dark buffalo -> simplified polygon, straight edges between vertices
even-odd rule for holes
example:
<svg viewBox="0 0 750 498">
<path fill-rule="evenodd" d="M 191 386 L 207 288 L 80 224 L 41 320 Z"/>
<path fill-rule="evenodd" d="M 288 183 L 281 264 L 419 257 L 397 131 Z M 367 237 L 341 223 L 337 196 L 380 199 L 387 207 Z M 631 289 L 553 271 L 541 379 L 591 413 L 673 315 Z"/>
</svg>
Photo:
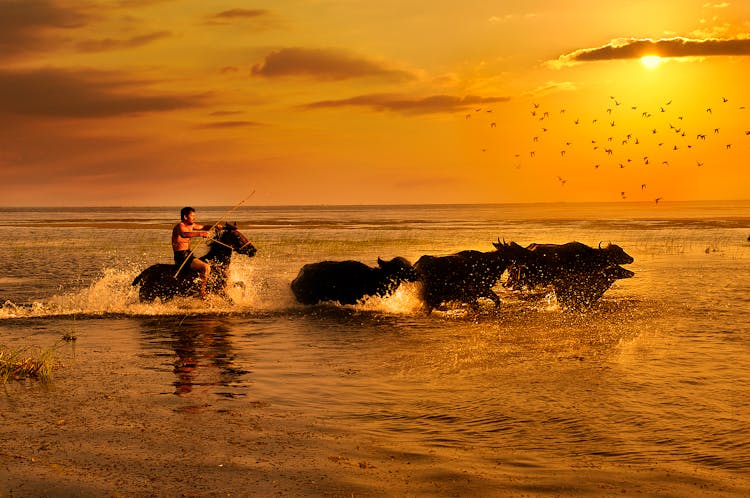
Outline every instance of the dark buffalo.
<svg viewBox="0 0 750 498">
<path fill-rule="evenodd" d="M 291 283 L 292 290 L 299 303 L 311 305 L 326 301 L 337 302 L 341 304 L 357 304 L 366 296 L 376 296 L 385 297 L 393 293 L 402 281 L 416 281 L 416 274 L 413 267 L 409 261 L 401 257 L 397 257 L 387 261 L 378 258 L 378 267 L 370 267 L 358 261 L 324 261 L 304 265 Z"/>
<path fill-rule="evenodd" d="M 201 278 L 198 272 L 184 267 L 179 270 L 175 264 L 156 264 L 147 268 L 136 277 L 132 283 L 133 286 L 140 286 L 139 297 L 142 302 L 150 302 L 158 298 L 164 301 L 169 300 L 177 296 L 187 297 L 200 295 Z M 257 250 L 244 234 L 238 231 L 235 225 L 228 224 L 221 228 L 216 228 L 215 239 L 209 240 L 210 248 L 207 254 L 199 258 L 212 266 L 206 288 L 207 294 L 215 294 L 227 299 L 226 288 L 229 267 L 233 251 L 252 258 Z"/>
<path fill-rule="evenodd" d="M 525 260 L 528 250 L 513 242 L 507 243 L 498 241 L 494 243 L 495 251 L 485 252 L 467 250 L 446 256 L 423 256 L 414 264 L 422 284 L 421 295 L 429 313 L 440 305 L 451 301 L 465 303 L 476 306 L 479 298 L 491 299 L 497 307 L 501 301 L 498 295 L 492 290 L 506 269 L 512 262 Z"/>
<path fill-rule="evenodd" d="M 509 269 L 509 277 L 505 286 L 515 290 L 530 289 L 537 287 L 553 286 L 558 301 L 562 306 L 574 308 L 588 307 L 598 300 L 616 279 L 633 277 L 634 273 L 617 266 L 621 264 L 629 264 L 633 262 L 633 258 L 617 245 L 609 244 L 605 247 L 593 248 L 579 242 L 572 242 L 561 245 L 553 244 L 532 244 L 527 247 L 528 253 L 525 259 L 514 263 Z"/>
<path fill-rule="evenodd" d="M 569 309 L 578 310 L 589 308 L 600 299 L 603 295 L 617 279 L 630 278 L 634 276 L 634 272 L 626 269 L 618 265 L 614 265 L 592 273 L 584 273 L 576 276 L 575 281 L 570 280 L 566 281 L 561 280 L 553 282 L 553 287 L 557 301 L 562 306 Z"/>
</svg>

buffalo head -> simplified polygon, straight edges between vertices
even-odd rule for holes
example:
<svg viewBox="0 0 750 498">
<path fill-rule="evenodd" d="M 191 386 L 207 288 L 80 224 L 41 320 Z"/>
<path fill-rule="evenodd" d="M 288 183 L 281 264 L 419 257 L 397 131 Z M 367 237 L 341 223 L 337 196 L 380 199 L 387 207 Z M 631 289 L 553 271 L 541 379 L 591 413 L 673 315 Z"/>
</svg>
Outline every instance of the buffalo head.
<svg viewBox="0 0 750 498">
<path fill-rule="evenodd" d="M 519 263 L 524 261 L 528 258 L 530 251 L 526 248 L 512 241 L 508 242 L 502 241 L 502 243 L 498 237 L 498 242 L 493 242 L 493 245 L 500 254 L 511 262 L 515 263 Z"/>
<path fill-rule="evenodd" d="M 620 246 L 609 243 L 603 248 L 600 242 L 599 249 L 607 253 L 607 259 L 613 264 L 629 264 L 634 262 L 634 258 L 626 253 Z"/>
<path fill-rule="evenodd" d="M 406 259 L 402 257 L 396 257 L 390 260 L 384 260 L 378 257 L 378 265 L 389 277 L 398 281 L 403 281 L 414 282 L 419 278 L 413 265 Z"/>
</svg>

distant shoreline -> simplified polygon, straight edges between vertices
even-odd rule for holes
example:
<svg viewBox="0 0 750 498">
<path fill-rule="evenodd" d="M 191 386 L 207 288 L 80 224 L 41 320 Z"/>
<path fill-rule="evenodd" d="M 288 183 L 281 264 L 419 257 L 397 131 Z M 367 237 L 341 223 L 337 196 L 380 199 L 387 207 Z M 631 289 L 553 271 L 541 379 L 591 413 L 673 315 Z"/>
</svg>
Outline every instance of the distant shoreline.
<svg viewBox="0 0 750 498">
<path fill-rule="evenodd" d="M 622 206 L 653 205 L 654 201 L 634 201 L 623 200 L 619 201 L 548 201 L 522 202 L 472 203 L 394 203 L 372 204 L 249 204 L 238 208 L 244 210 L 256 208 L 271 209 L 286 209 L 290 208 L 299 209 L 309 208 L 314 209 L 378 208 L 443 207 L 481 207 L 514 206 L 532 207 L 537 206 L 588 206 L 597 205 Z M 56 206 L 52 205 L 4 206 L 0 205 L 0 212 L 5 211 L 11 212 L 29 210 L 49 211 L 70 210 L 88 210 L 92 209 L 109 210 L 125 210 L 129 209 L 142 210 L 165 209 L 179 209 L 184 206 L 153 205 L 70 205 Z M 664 199 L 659 203 L 672 205 L 687 204 L 719 204 L 750 203 L 750 199 L 718 199 L 696 200 L 674 200 Z M 227 209 L 233 207 L 229 205 L 202 205 L 196 204 L 195 208 L 208 209 Z"/>
</svg>

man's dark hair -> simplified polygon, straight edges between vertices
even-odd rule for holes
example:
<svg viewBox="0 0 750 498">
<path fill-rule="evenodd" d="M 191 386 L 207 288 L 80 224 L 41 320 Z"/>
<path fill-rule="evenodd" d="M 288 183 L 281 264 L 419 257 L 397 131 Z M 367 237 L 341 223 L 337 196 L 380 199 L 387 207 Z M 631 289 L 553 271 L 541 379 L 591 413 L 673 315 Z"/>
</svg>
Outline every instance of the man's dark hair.
<svg viewBox="0 0 750 498">
<path fill-rule="evenodd" d="M 185 207 L 180 210 L 181 219 L 183 219 L 189 214 L 196 211 L 195 210 L 195 209 L 191 207 Z"/>
</svg>

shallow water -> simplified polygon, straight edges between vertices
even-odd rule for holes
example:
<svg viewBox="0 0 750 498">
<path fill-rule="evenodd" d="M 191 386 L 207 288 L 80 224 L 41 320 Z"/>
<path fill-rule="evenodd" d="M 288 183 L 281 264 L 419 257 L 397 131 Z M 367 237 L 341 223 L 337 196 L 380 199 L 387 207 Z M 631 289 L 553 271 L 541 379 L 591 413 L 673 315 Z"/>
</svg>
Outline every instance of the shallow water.
<svg viewBox="0 0 750 498">
<path fill-rule="evenodd" d="M 78 337 L 74 348 L 117 347 L 139 359 L 163 379 L 153 396 L 179 396 L 236 403 L 267 403 L 323 420 L 334 430 L 349 430 L 381 440 L 431 448 L 470 448 L 472 457 L 485 462 L 511 451 L 519 464 L 551 469 L 594 458 L 623 466 L 680 463 L 743 474 L 750 462 L 750 202 L 649 204 L 240 208 L 231 214 L 260 251 L 253 259 L 235 255 L 232 266 L 232 305 L 219 301 L 178 300 L 167 304 L 140 304 L 130 282 L 146 265 L 170 261 L 169 232 L 178 208 L 46 209 L 0 209 L 2 227 L 14 234 L 0 249 L 5 268 L 0 280 L 0 346 L 34 345 L 50 346 L 68 331 Z M 489 250 L 498 238 L 522 243 L 580 241 L 591 245 L 612 241 L 634 257 L 635 278 L 617 281 L 595 308 L 583 314 L 559 310 L 552 295 L 528 302 L 498 288 L 505 303 L 498 311 L 487 305 L 478 312 L 456 309 L 425 315 L 412 284 L 403 285 L 394 296 L 354 306 L 302 306 L 295 303 L 288 286 L 302 264 L 327 259 L 355 259 L 374 265 L 377 257 L 403 256 L 413 261 L 423 254 L 445 255 L 463 249 Z M 216 221 L 227 209 L 199 209 L 199 220 Z"/>
</svg>

